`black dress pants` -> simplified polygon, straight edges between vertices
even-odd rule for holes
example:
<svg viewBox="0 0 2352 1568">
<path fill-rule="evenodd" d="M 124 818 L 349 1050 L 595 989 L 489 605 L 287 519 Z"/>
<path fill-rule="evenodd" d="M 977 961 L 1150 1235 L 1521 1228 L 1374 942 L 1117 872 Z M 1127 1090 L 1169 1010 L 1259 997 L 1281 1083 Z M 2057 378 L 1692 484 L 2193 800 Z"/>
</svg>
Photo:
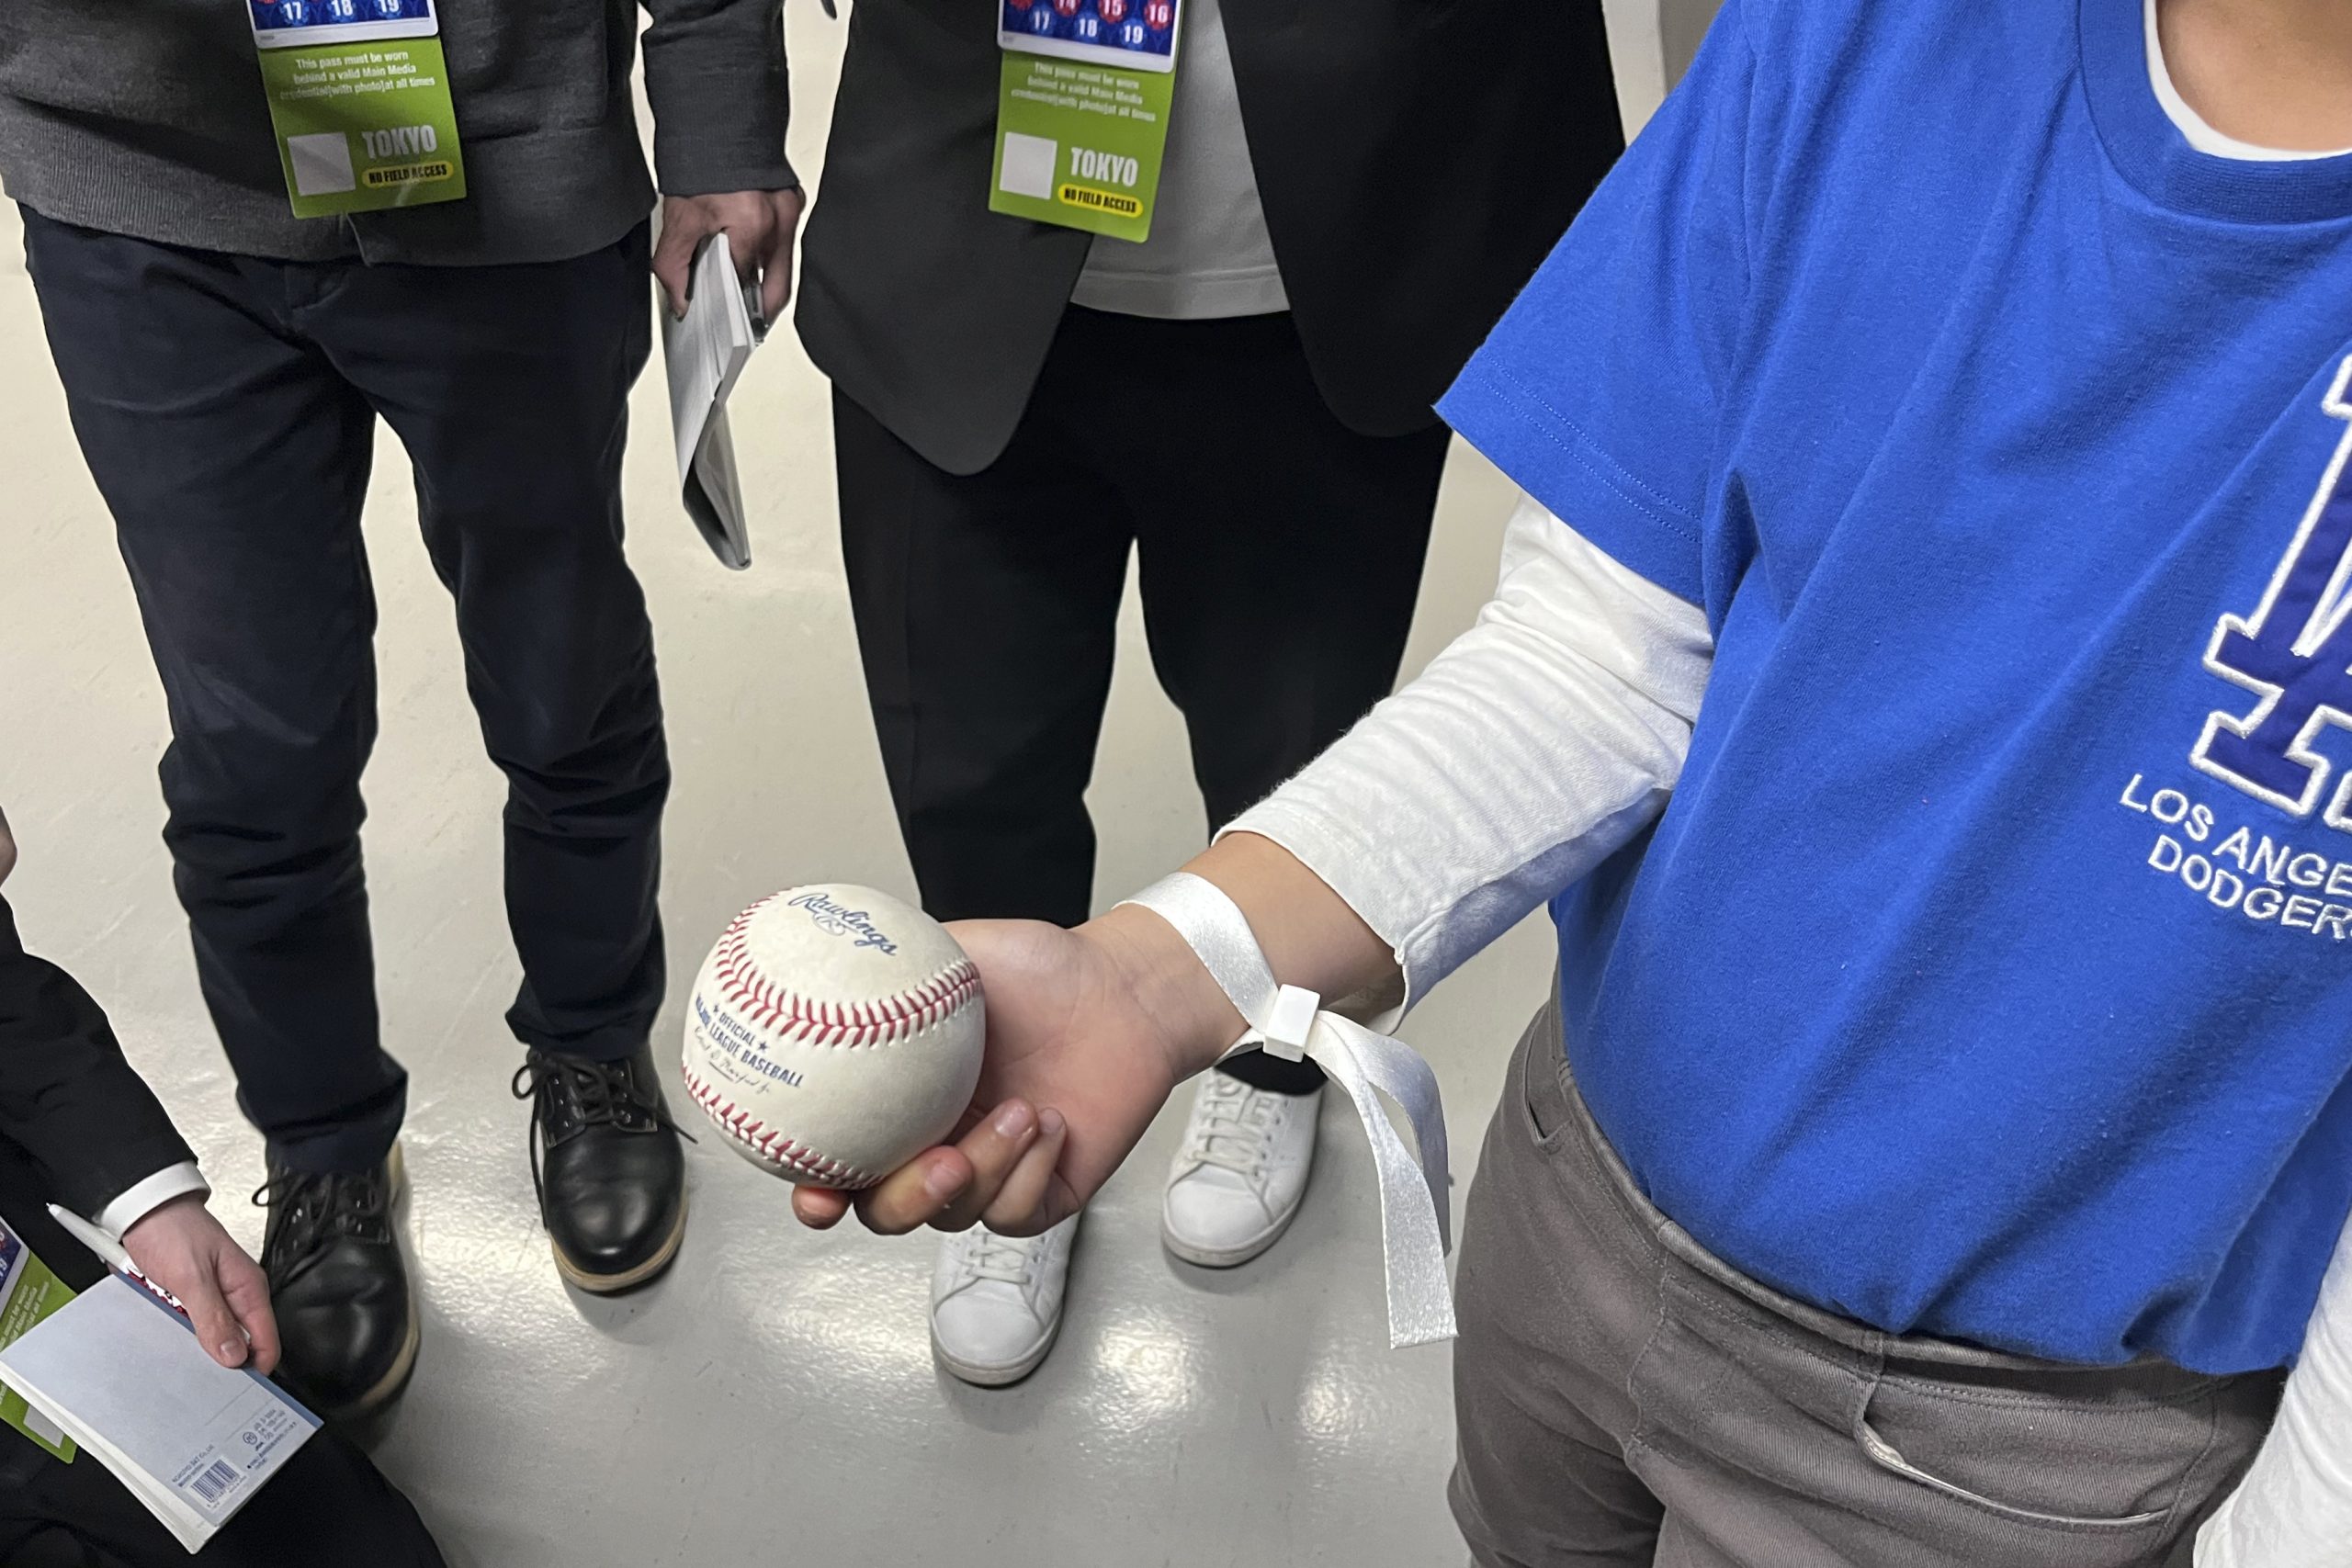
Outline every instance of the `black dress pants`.
<svg viewBox="0 0 2352 1568">
<path fill-rule="evenodd" d="M 646 231 L 588 256 L 546 265 L 447 268 L 268 261 L 154 243 L 62 224 L 26 211 L 27 255 L 77 437 L 115 521 L 167 701 L 174 739 L 161 767 L 177 890 L 190 919 L 202 989 L 240 1082 L 242 1105 L 284 1161 L 310 1170 L 365 1169 L 387 1153 L 404 1111 L 405 1072 L 381 1049 L 361 855 L 361 775 L 376 733 L 375 602 L 359 525 L 377 417 L 389 422 L 412 457 L 425 545 L 455 603 L 469 687 L 491 757 L 507 775 L 504 892 L 525 978 L 507 1021 L 526 1043 L 597 1059 L 622 1056 L 642 1043 L 660 1002 L 664 965 L 655 905 L 659 823 L 669 779 L 646 606 L 623 554 L 619 483 L 628 392 L 650 350 Z"/>
<path fill-rule="evenodd" d="M 997 463 L 969 477 L 937 469 L 844 395 L 835 395 L 836 449 L 845 556 L 866 678 L 898 818 L 927 911 L 941 919 L 1012 916 L 1077 925 L 1090 915 L 1097 838 L 1084 798 L 1110 683 L 1117 615 L 1131 550 L 1136 551 L 1153 668 L 1187 725 L 1194 776 L 1214 826 L 1229 821 L 1319 752 L 1391 689 L 1410 626 L 1448 438 L 1442 427 L 1387 440 L 1347 430 L 1323 402 L 1288 315 L 1174 322 L 1069 310 L 1019 427 Z M 1251 1054 L 1227 1066 L 1259 1087 L 1302 1092 L 1321 1082 L 1318 1069 Z"/>
</svg>

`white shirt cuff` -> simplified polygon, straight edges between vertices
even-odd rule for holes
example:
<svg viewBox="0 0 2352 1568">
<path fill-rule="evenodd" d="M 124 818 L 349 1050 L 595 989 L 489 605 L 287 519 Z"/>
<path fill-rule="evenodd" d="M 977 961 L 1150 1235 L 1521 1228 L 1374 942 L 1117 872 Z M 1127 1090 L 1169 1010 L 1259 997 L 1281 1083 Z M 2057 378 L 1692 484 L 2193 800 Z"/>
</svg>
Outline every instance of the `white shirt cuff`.
<svg viewBox="0 0 2352 1568">
<path fill-rule="evenodd" d="M 185 1161 L 154 1173 L 127 1190 L 90 1219 L 96 1227 L 118 1241 L 131 1227 L 165 1202 L 192 1192 L 209 1197 L 211 1190 L 195 1161 Z"/>
</svg>

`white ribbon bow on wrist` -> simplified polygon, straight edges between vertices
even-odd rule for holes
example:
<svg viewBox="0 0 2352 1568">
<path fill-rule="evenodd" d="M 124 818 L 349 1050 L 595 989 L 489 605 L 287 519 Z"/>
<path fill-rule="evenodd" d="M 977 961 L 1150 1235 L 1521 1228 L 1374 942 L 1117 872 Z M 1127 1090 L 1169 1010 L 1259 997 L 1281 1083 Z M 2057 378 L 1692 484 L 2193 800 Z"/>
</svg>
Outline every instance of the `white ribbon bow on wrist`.
<svg viewBox="0 0 2352 1568">
<path fill-rule="evenodd" d="M 1311 1059 L 1348 1093 L 1366 1130 L 1379 1181 L 1392 1348 L 1450 1339 L 1457 1332 L 1444 1257 L 1450 1246 L 1448 1145 L 1439 1089 L 1430 1066 L 1411 1046 L 1322 1009 L 1316 993 L 1277 982 L 1241 909 L 1222 890 L 1200 876 L 1178 872 L 1124 901 L 1153 910 L 1182 936 L 1250 1027 L 1227 1055 L 1253 1044 L 1287 1060 Z M 1403 1109 L 1419 1147 L 1419 1167 L 1373 1093 L 1377 1089 Z"/>
</svg>

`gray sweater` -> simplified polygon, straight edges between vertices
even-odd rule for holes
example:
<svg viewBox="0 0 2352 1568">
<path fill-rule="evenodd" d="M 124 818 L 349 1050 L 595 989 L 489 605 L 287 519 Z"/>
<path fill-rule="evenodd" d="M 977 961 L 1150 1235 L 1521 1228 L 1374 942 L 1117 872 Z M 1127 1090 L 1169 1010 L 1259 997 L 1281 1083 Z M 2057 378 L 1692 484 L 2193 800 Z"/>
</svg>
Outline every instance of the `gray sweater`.
<svg viewBox="0 0 2352 1568">
<path fill-rule="evenodd" d="M 54 220 L 164 243 L 274 258 L 482 265 L 568 259 L 614 243 L 647 216 L 654 199 L 636 127 L 630 86 L 638 11 L 630 0 L 449 0 L 439 9 L 469 194 L 463 200 L 336 219 L 297 220 L 290 214 L 243 0 L 0 0 L 0 180 L 9 196 Z M 784 152 L 787 103 L 780 0 L 647 0 L 646 84 L 655 119 L 655 162 L 662 192 L 683 196 L 794 185 Z"/>
</svg>

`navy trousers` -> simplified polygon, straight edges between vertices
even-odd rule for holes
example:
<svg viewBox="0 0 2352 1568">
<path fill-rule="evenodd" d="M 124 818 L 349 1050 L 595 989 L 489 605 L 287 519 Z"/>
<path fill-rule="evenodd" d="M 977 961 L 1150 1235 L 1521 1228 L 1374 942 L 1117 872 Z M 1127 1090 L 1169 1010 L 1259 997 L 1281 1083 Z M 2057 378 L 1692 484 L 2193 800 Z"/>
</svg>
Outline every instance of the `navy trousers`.
<svg viewBox="0 0 2352 1568">
<path fill-rule="evenodd" d="M 377 418 L 387 421 L 411 456 L 425 545 L 455 605 L 469 687 L 490 755 L 507 776 L 504 893 L 525 978 L 507 1021 L 526 1043 L 597 1059 L 625 1055 L 643 1042 L 661 999 L 664 961 L 656 909 L 660 818 L 669 782 L 650 625 L 624 551 L 619 485 L 628 393 L 650 347 L 646 230 L 597 253 L 554 264 L 453 268 L 271 261 L 176 247 L 71 226 L 25 211 L 27 257 L 78 441 L 113 516 L 168 704 L 173 738 L 161 769 L 177 890 L 190 920 L 202 990 L 240 1082 L 241 1102 L 279 1157 L 300 1169 L 356 1170 L 384 1156 L 402 1118 L 406 1074 L 381 1046 L 360 843 L 362 773 L 376 734 L 375 603 L 359 524 Z"/>
</svg>

